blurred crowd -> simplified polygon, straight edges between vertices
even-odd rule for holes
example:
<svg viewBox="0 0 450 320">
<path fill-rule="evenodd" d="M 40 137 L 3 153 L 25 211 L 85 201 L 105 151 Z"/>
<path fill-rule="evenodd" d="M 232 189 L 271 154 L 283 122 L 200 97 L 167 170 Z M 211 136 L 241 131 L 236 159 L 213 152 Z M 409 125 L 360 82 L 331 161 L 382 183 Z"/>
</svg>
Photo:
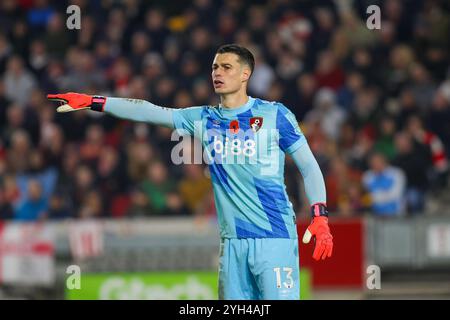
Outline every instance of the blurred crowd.
<svg viewBox="0 0 450 320">
<path fill-rule="evenodd" d="M 142 99 L 164 106 L 176 108 L 217 103 L 210 80 L 211 62 L 218 47 L 225 43 L 237 43 L 248 47 L 256 57 L 256 66 L 249 84 L 250 95 L 268 100 L 279 100 L 294 112 L 323 172 L 327 188 L 327 201 L 330 212 L 339 217 L 369 214 L 388 216 L 423 214 L 430 198 L 448 192 L 448 159 L 450 147 L 450 5 L 448 1 L 394 0 L 379 1 L 315 0 L 273 0 L 269 1 L 211 0 L 178 1 L 102 0 L 93 1 L 2 0 L 0 6 L 0 219 L 32 220 L 95 217 L 138 217 L 164 215 L 215 215 L 208 169 L 203 165 L 173 165 L 170 156 L 173 145 L 170 129 L 127 121 L 89 111 L 61 114 L 55 112 L 56 106 L 45 99 L 46 94 L 70 91 Z M 287 158 L 286 182 L 291 201 L 299 215 L 309 211 L 301 176 L 292 160 Z M 372 4 L 380 5 L 381 13 L 381 30 L 368 30 L 366 8 Z M 66 8 L 73 3 L 81 8 L 81 30 L 68 30 Z"/>
</svg>

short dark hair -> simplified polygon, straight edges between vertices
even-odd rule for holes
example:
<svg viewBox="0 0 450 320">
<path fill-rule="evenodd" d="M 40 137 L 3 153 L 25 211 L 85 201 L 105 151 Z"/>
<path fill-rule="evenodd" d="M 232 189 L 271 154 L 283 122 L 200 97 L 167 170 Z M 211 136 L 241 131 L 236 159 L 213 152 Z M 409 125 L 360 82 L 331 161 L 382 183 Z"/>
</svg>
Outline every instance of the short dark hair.
<svg viewBox="0 0 450 320">
<path fill-rule="evenodd" d="M 217 51 L 216 53 L 219 54 L 228 53 L 232 53 L 236 54 L 239 58 L 240 62 L 247 64 L 250 68 L 252 74 L 254 69 L 255 64 L 255 60 L 253 54 L 246 48 L 237 44 L 225 44 L 227 45 L 222 45 Z"/>
</svg>

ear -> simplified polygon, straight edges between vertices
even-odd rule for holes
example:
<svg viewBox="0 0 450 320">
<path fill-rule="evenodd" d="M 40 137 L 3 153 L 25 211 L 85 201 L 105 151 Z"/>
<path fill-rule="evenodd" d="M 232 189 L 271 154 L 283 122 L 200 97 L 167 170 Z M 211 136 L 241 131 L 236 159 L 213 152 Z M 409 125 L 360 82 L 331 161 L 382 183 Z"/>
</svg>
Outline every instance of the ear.
<svg viewBox="0 0 450 320">
<path fill-rule="evenodd" d="M 244 66 L 242 70 L 242 77 L 241 75 L 242 81 L 248 81 L 251 75 L 251 71 L 249 67 L 245 66 Z"/>
</svg>

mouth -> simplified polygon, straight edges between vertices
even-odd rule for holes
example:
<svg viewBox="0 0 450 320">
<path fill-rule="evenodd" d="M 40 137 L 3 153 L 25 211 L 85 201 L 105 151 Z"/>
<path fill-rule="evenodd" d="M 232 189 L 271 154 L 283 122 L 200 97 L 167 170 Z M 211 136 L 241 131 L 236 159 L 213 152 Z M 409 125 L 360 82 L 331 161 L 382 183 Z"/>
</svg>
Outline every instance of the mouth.
<svg viewBox="0 0 450 320">
<path fill-rule="evenodd" d="M 214 87 L 217 88 L 222 87 L 224 84 L 225 83 L 221 80 L 217 80 L 217 79 L 213 81 Z"/>
</svg>

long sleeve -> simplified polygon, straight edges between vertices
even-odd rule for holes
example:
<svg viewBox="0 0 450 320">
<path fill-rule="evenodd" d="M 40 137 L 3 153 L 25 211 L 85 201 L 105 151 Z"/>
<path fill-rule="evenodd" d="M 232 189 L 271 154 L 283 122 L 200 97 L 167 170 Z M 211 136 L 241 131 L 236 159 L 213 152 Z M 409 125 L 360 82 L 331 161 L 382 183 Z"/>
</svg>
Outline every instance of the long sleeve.
<svg viewBox="0 0 450 320">
<path fill-rule="evenodd" d="M 305 191 L 311 206 L 312 204 L 319 203 L 326 203 L 326 190 L 323 176 L 320 168 L 308 144 L 304 142 L 296 151 L 291 154 L 291 156 L 299 169 L 303 177 L 305 187 Z"/>
<path fill-rule="evenodd" d="M 119 118 L 135 121 L 152 123 L 152 124 L 165 126 L 170 128 L 174 128 L 173 113 L 174 109 L 167 108 L 158 106 L 144 100 L 136 99 L 121 98 L 107 97 L 104 108 L 104 112 Z"/>
</svg>

